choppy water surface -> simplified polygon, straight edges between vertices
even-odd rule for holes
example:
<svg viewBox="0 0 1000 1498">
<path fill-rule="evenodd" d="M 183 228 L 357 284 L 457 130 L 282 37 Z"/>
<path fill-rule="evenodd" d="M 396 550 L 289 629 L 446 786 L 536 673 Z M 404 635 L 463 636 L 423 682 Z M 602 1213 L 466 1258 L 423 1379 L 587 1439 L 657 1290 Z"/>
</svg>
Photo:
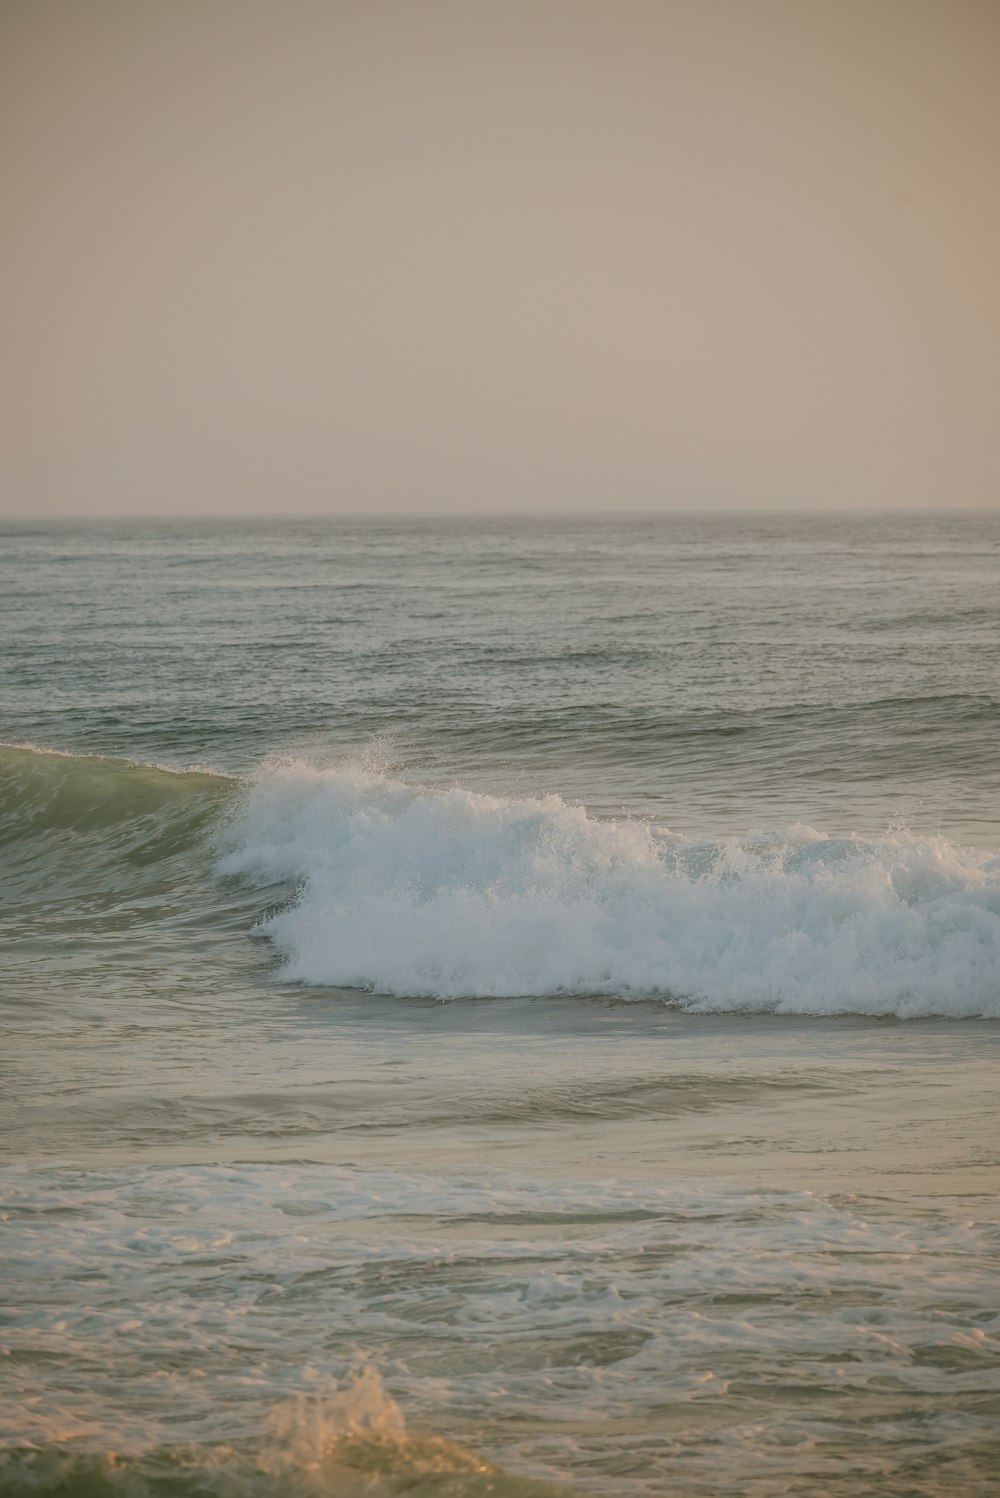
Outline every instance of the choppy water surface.
<svg viewBox="0 0 1000 1498">
<path fill-rule="evenodd" d="M 999 519 L 959 517 L 786 520 L 458 521 L 7 526 L 0 535 L 0 824 L 3 1128 L 0 1483 L 12 1493 L 637 1494 L 989 1494 L 1000 1476 L 994 1418 L 1000 1386 L 997 1055 L 1000 1008 Z"/>
</svg>

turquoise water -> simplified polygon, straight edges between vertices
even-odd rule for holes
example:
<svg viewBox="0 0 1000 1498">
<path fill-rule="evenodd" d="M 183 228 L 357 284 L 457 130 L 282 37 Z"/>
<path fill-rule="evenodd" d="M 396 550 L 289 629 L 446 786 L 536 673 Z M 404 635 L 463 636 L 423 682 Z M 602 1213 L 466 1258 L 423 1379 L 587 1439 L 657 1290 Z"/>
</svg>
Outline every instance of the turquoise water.
<svg viewBox="0 0 1000 1498">
<path fill-rule="evenodd" d="M 3 881 L 3 1276 L 10 1308 L 0 1329 L 2 1479 L 11 1492 L 605 1493 L 989 1493 L 998 1479 L 994 1410 L 1000 1386 L 997 1057 L 1000 1002 L 999 518 L 925 517 L 7 524 L 0 533 L 0 871 Z"/>
</svg>

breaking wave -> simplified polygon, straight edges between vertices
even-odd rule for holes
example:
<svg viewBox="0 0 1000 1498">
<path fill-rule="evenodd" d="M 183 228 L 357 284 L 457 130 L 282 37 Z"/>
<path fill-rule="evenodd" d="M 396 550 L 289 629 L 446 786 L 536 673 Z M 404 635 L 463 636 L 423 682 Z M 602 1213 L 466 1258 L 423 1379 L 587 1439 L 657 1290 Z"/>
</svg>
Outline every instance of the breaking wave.
<svg viewBox="0 0 1000 1498">
<path fill-rule="evenodd" d="M 1000 857 L 899 829 L 878 837 L 827 837 L 809 827 L 710 842 L 686 839 L 640 820 L 599 820 L 557 797 L 509 799 L 456 789 L 432 792 L 365 770 L 269 764 L 248 787 L 227 826 L 220 872 L 295 886 L 292 901 L 260 924 L 283 958 L 283 976 L 305 983 L 428 997 L 602 994 L 664 999 L 698 1011 L 753 1010 L 809 1014 L 1000 1017 Z"/>
<path fill-rule="evenodd" d="M 319 1379 L 327 1387 L 311 1397 L 301 1395 L 265 1414 L 262 1435 L 254 1441 L 208 1446 L 181 1443 L 131 1452 L 74 1449 L 66 1442 L 0 1449 L 0 1482 L 9 1498 L 62 1498 L 73 1493 L 96 1498 L 272 1498 L 392 1498 L 404 1494 L 427 1498 L 568 1498 L 567 1489 L 505 1473 L 478 1455 L 441 1436 L 408 1434 L 400 1409 L 384 1387 L 374 1364 L 361 1363 L 343 1388 L 335 1380 Z"/>
<path fill-rule="evenodd" d="M 591 994 L 663 1000 L 691 1010 L 1000 1018 L 1000 856 L 898 828 L 877 836 L 829 837 L 807 826 L 716 840 L 692 840 L 642 820 L 600 819 L 556 796 L 519 799 L 406 784 L 370 768 L 271 762 L 247 783 L 221 775 L 0 745 L 0 842 L 9 911 L 44 921 L 63 899 L 92 923 L 101 909 L 140 923 L 165 918 L 182 891 L 199 924 L 247 930 L 266 902 L 271 913 L 254 928 L 272 940 L 285 978 L 313 985 L 358 988 L 402 996 L 443 998 Z M 218 875 L 239 876 L 245 893 L 235 905 L 232 890 Z"/>
</svg>

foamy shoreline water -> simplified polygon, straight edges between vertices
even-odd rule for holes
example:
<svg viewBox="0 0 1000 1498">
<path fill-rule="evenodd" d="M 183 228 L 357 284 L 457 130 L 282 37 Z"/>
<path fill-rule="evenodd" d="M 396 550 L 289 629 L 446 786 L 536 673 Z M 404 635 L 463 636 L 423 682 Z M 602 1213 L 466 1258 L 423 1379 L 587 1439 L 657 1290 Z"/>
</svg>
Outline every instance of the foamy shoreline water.
<svg viewBox="0 0 1000 1498">
<path fill-rule="evenodd" d="M 364 1462 L 379 1494 L 435 1468 L 448 1493 L 489 1492 L 470 1455 L 432 1442 L 441 1430 L 538 1481 L 572 1474 L 586 1491 L 710 1493 L 738 1460 L 747 1491 L 906 1491 L 895 1469 L 915 1463 L 933 1437 L 937 1459 L 971 1492 L 987 1492 L 992 1408 L 1000 1375 L 1000 1320 L 987 1311 L 998 1224 L 932 1211 L 908 1220 L 888 1202 L 827 1201 L 805 1193 L 598 1183 L 559 1186 L 529 1177 L 441 1178 L 320 1167 L 236 1167 L 5 1174 L 2 1185 L 10 1267 L 21 1289 L 21 1311 L 7 1331 L 8 1353 L 20 1366 L 8 1388 L 2 1438 L 132 1454 L 117 1473 L 124 1485 L 143 1478 L 142 1453 L 164 1450 L 179 1419 L 192 1446 L 173 1460 L 213 1492 L 241 1469 L 253 1479 L 250 1489 L 352 1493 L 359 1438 L 373 1444 Z M 320 1368 L 349 1365 L 355 1346 L 370 1346 L 409 1426 L 368 1363 L 336 1385 Z M 641 1481 L 599 1473 L 619 1462 L 645 1471 Z M 45 1278 L 57 1240 L 63 1289 Z M 797 1391 L 789 1407 L 773 1404 L 775 1383 Z M 511 1478 L 493 1491 L 534 1493 L 530 1483 Z M 13 1478 L 33 1464 L 11 1456 Z M 131 1392 L 123 1405 L 115 1392 L 124 1376 Z M 89 1285 L 83 1304 L 73 1282 Z"/>
</svg>

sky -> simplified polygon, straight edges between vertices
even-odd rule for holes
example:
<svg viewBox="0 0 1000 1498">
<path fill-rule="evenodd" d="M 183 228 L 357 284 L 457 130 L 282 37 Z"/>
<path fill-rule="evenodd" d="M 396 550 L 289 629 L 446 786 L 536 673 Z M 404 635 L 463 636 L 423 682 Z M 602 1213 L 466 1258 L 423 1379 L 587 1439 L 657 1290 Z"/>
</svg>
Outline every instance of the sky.
<svg viewBox="0 0 1000 1498">
<path fill-rule="evenodd" d="M 3 249 L 0 306 L 0 515 L 28 515 L 1000 507 L 1000 3 L 981 0 L 0 0 L 0 176 Z"/>
</svg>

